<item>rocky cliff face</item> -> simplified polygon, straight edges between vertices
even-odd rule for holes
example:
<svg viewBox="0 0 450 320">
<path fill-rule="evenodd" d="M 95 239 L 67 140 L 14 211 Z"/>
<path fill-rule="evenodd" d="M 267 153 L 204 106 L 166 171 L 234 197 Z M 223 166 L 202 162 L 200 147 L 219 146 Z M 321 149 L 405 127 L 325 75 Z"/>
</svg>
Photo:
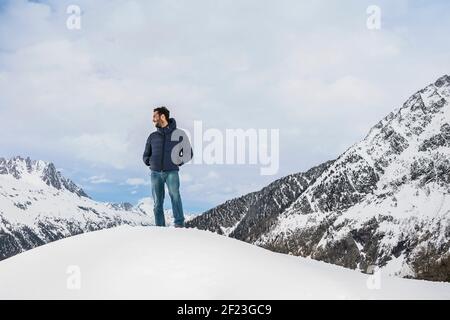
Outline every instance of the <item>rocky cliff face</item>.
<svg viewBox="0 0 450 320">
<path fill-rule="evenodd" d="M 38 177 L 49 186 L 53 187 L 58 190 L 66 190 L 75 194 L 81 197 L 88 197 L 86 193 L 74 183 L 70 180 L 63 177 L 59 171 L 57 171 L 53 163 L 49 163 L 42 161 L 32 160 L 28 157 L 24 159 L 18 156 L 11 159 L 0 158 L 0 174 L 5 175 L 10 175 L 18 180 L 25 176 L 30 175 Z"/>
<path fill-rule="evenodd" d="M 208 211 L 189 222 L 189 226 L 213 231 L 279 252 L 308 257 L 363 271 L 372 266 L 377 266 L 389 274 L 434 280 L 450 281 L 450 76 L 444 76 L 412 96 L 399 108 L 388 115 L 372 128 L 364 139 L 351 147 L 335 160 L 322 164 L 304 173 L 295 174 L 276 181 L 262 190 L 229 201 Z"/>
</svg>

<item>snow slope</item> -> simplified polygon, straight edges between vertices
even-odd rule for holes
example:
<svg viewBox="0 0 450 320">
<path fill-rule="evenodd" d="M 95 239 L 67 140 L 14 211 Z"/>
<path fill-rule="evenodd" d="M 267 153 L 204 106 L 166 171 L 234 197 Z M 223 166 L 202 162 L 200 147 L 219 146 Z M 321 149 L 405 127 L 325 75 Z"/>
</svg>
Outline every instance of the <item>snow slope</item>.
<svg viewBox="0 0 450 320">
<path fill-rule="evenodd" d="M 378 289 L 375 281 L 367 275 L 323 262 L 276 253 L 235 239 L 224 237 L 208 231 L 189 229 L 120 226 L 115 228 L 87 233 L 56 241 L 15 256 L 0 262 L 0 299 L 166 299 L 384 299 L 450 299 L 450 284 L 404 279 L 380 275 Z"/>
</svg>

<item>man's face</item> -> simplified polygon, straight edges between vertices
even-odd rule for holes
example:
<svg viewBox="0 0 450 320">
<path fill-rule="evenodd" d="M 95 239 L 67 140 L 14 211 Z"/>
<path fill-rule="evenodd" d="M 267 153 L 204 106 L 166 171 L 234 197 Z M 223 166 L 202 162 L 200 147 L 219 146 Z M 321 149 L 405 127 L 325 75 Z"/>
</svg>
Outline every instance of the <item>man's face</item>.
<svg viewBox="0 0 450 320">
<path fill-rule="evenodd" d="M 162 127 L 162 119 L 160 114 L 156 111 L 154 111 L 153 114 L 153 122 L 156 128 L 157 127 Z"/>
</svg>

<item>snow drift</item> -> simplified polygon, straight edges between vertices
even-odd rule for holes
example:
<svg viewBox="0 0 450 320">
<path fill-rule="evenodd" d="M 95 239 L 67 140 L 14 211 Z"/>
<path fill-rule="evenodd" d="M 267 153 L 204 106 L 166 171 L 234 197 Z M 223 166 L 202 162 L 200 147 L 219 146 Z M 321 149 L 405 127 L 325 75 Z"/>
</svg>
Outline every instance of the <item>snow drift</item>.
<svg viewBox="0 0 450 320">
<path fill-rule="evenodd" d="M 352 270 L 318 261 L 276 253 L 235 239 L 224 237 L 208 231 L 169 228 L 120 226 L 115 228 L 91 232 L 56 241 L 28 251 L 0 262 L 0 299 L 205 299 L 428 299 L 450 299 L 450 284 L 404 279 L 377 274 L 370 276 Z"/>
</svg>

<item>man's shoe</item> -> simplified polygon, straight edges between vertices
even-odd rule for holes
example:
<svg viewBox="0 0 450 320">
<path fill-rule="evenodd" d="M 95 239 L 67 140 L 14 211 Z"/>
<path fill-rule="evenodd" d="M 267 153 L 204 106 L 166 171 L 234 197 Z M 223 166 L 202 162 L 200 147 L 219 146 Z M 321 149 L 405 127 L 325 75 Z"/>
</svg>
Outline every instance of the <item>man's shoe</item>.
<svg viewBox="0 0 450 320">
<path fill-rule="evenodd" d="M 175 225 L 175 228 L 183 228 L 186 226 L 182 225 Z"/>
</svg>

